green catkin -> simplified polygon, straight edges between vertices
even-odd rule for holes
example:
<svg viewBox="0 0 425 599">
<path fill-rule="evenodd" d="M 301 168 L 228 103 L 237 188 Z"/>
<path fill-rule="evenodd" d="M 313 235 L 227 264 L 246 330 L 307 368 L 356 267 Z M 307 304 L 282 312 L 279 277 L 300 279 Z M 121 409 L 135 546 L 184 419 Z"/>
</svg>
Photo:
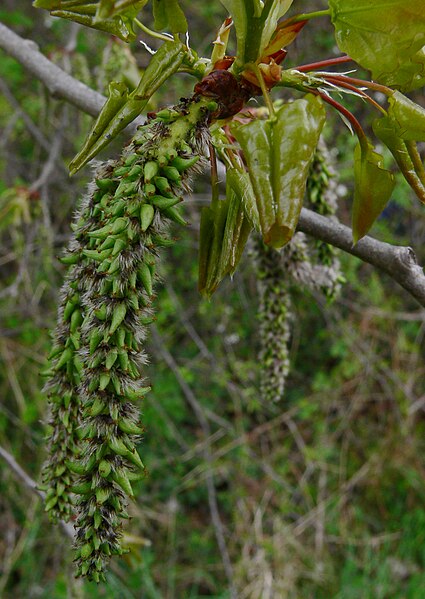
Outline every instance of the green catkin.
<svg viewBox="0 0 425 599">
<path fill-rule="evenodd" d="M 290 366 L 288 345 L 290 337 L 291 302 L 290 293 L 287 282 L 287 275 L 285 267 L 280 258 L 279 252 L 265 245 L 259 236 L 255 236 L 252 246 L 253 255 L 256 267 L 257 285 L 259 299 L 258 312 L 260 348 L 258 359 L 261 365 L 260 378 L 260 392 L 262 400 L 266 402 L 273 402 L 282 399 Z"/>
<path fill-rule="evenodd" d="M 60 261 L 70 267 L 65 282 L 62 288 L 58 312 L 57 326 L 54 335 L 54 350 L 49 357 L 50 362 L 49 377 L 44 388 L 48 398 L 50 415 L 48 420 L 51 430 L 48 438 L 47 451 L 48 457 L 42 470 L 42 481 L 46 494 L 45 508 L 53 522 L 60 520 L 68 521 L 75 511 L 72 488 L 76 473 L 68 466 L 74 459 L 79 441 L 78 435 L 81 413 L 81 406 L 79 391 L 83 366 L 79 354 L 81 350 L 81 327 L 84 317 L 82 295 L 85 289 L 84 274 L 89 263 L 93 264 L 86 255 L 88 249 L 76 236 L 71 242 L 66 254 Z M 91 184 L 87 195 L 83 200 L 74 220 L 73 229 L 84 231 L 87 236 L 96 226 L 97 221 L 93 216 L 95 209 L 103 194 L 95 185 Z M 108 162 L 99 169 L 99 178 L 108 177 L 111 171 Z"/>
<path fill-rule="evenodd" d="M 336 190 L 337 184 L 330 154 L 323 139 L 321 139 L 311 166 L 306 188 L 306 196 L 307 206 L 319 214 L 332 218 L 336 212 L 338 195 Z M 331 245 L 319 240 L 311 241 L 318 262 L 322 267 L 322 282 L 316 286 L 321 290 L 330 301 L 336 298 L 345 279 L 342 274 L 339 259 L 339 250 Z"/>
<path fill-rule="evenodd" d="M 80 262 L 72 267 L 68 278 L 78 294 L 81 317 L 76 321 L 79 346 L 77 356 L 81 364 L 73 390 L 78 408 L 77 429 L 78 437 L 64 459 L 74 493 L 78 494 L 75 538 L 77 573 L 96 581 L 104 579 L 104 568 L 110 557 L 125 552 L 121 545 L 122 520 L 128 517 L 126 510 L 128 499 L 134 496 L 131 482 L 144 476 L 144 466 L 136 449 L 143 430 L 140 421 L 138 403 L 148 391 L 142 372 L 147 359 L 143 350 L 147 324 L 152 321 L 153 288 L 158 247 L 168 244 L 166 230 L 170 220 L 183 221 L 181 216 L 169 202 L 153 202 L 145 190 L 147 184 L 159 185 L 173 198 L 180 198 L 181 186 L 188 188 L 188 177 L 194 169 L 186 168 L 177 179 L 175 166 L 170 172 L 172 179 L 166 179 L 164 170 L 159 174 L 159 155 L 164 168 L 164 156 L 181 159 L 183 165 L 198 165 L 208 118 L 206 102 L 192 102 L 174 108 L 178 115 L 169 125 L 154 119 L 141 128 L 118 160 L 101 166 L 97 171 L 81 212 L 74 227 L 75 237 L 70 250 L 80 255 Z M 59 316 L 57 341 L 68 343 L 69 331 L 63 329 L 63 311 Z M 53 362 L 53 369 L 61 359 L 62 351 Z"/>
<path fill-rule="evenodd" d="M 261 365 L 260 378 L 260 390 L 263 401 L 275 401 L 282 398 L 290 366 L 288 344 L 290 339 L 291 303 L 291 287 L 296 286 L 321 291 L 330 300 L 335 298 L 344 279 L 341 274 L 337 250 L 331 246 L 320 241 L 308 239 L 303 233 L 297 232 L 289 243 L 279 252 L 264 245 L 260 239 L 256 238 L 253 244 L 253 253 L 256 267 L 259 302 L 258 312 L 260 344 L 259 361 Z M 307 185 L 306 197 L 307 205 L 319 213 L 330 217 L 335 213 L 337 199 L 332 171 L 328 165 L 329 157 L 325 144 L 322 139 L 312 165 Z"/>
</svg>

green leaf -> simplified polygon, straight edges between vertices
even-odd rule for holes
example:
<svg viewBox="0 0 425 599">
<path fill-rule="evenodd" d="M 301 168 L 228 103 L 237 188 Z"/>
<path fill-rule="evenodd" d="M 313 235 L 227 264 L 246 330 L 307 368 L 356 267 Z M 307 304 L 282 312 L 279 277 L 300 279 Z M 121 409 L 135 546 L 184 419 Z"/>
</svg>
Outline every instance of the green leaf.
<svg viewBox="0 0 425 599">
<path fill-rule="evenodd" d="M 228 168 L 226 174 L 226 189 L 231 189 L 240 197 L 245 214 L 252 227 L 256 230 L 260 232 L 260 222 L 256 199 L 249 175 L 246 171 L 240 171 L 233 168 Z"/>
<path fill-rule="evenodd" d="M 136 99 L 144 99 L 148 100 L 153 94 L 171 75 L 177 71 L 186 55 L 186 47 L 180 42 L 171 40 L 164 43 L 157 51 L 150 61 L 143 75 L 139 84 L 132 94 Z"/>
<path fill-rule="evenodd" d="M 352 217 L 353 240 L 356 244 L 360 238 L 366 235 L 378 216 L 379 216 L 389 200 L 395 185 L 395 179 L 391 172 L 385 169 L 383 165 L 383 157 L 375 151 L 371 143 L 367 139 L 365 142 L 356 146 L 354 154 L 354 164 L 355 186 L 354 199 Z"/>
<path fill-rule="evenodd" d="M 316 96 L 309 95 L 304 98 L 284 105 L 277 111 L 275 117 L 267 120 L 254 120 L 247 124 L 234 123 L 231 130 L 243 150 L 253 190 L 255 194 L 261 232 L 265 243 L 277 249 L 283 247 L 292 237 L 295 231 L 302 205 L 309 168 L 325 121 L 325 112 L 321 100 Z"/>
<path fill-rule="evenodd" d="M 226 181 L 226 199 L 213 201 L 210 206 L 202 209 L 201 216 L 199 262 L 199 291 L 207 297 L 211 296 L 225 276 L 234 273 L 241 257 L 249 235 L 252 229 L 251 224 L 246 216 L 242 201 L 245 186 L 239 187 L 239 172 L 232 168 L 227 170 Z"/>
<path fill-rule="evenodd" d="M 186 18 L 179 4 L 178 0 L 153 0 L 153 5 L 154 25 L 155 29 L 161 31 L 166 29 L 174 33 L 184 33 L 187 31 L 188 27 Z"/>
<path fill-rule="evenodd" d="M 264 25 L 261 36 L 259 51 L 260 57 L 263 51 L 269 43 L 276 29 L 279 20 L 290 8 L 293 0 L 275 0 L 263 9 L 263 19 Z"/>
<path fill-rule="evenodd" d="M 108 136 L 111 128 L 111 124 L 115 122 L 115 118 L 119 114 L 128 101 L 128 89 L 124 83 L 111 82 L 109 85 L 109 96 L 93 126 L 81 150 L 74 158 L 69 165 L 70 173 L 74 174 L 100 151 L 104 147 L 108 144 L 110 140 Z"/>
<path fill-rule="evenodd" d="M 375 134 L 388 148 L 391 152 L 404 177 L 415 193 L 421 202 L 425 203 L 425 170 L 416 150 L 416 144 L 412 141 L 405 141 L 400 138 L 397 130 L 398 126 L 390 116 L 377 119 L 373 122 L 373 130 Z"/>
<path fill-rule="evenodd" d="M 131 5 L 127 4 L 126 8 L 121 11 L 114 11 L 115 4 L 123 4 L 123 2 L 101 3 L 100 5 L 96 2 L 72 0 L 36 0 L 33 4 L 36 8 L 43 8 L 49 10 L 51 15 L 74 21 L 88 27 L 104 31 L 117 37 L 127 42 L 134 40 L 137 37 L 134 31 L 132 22 L 133 18 L 144 4 L 146 4 L 146 0 L 141 0 Z M 100 18 L 99 11 L 103 14 L 110 13 L 111 16 L 107 18 Z"/>
<path fill-rule="evenodd" d="M 425 141 L 425 110 L 420 106 L 399 92 L 397 91 L 390 96 L 388 114 L 393 120 L 395 132 L 404 140 Z"/>
<path fill-rule="evenodd" d="M 262 51 L 268 44 L 277 26 L 279 19 L 287 12 L 291 5 L 293 0 L 271 0 L 264 5 L 258 0 L 221 0 L 221 2 L 228 11 L 232 18 L 235 26 L 237 42 L 237 56 L 238 60 L 242 65 L 246 62 L 254 62 L 262 55 Z"/>
<path fill-rule="evenodd" d="M 358 63 L 372 72 L 372 78 L 383 83 L 406 91 L 420 86 L 425 81 L 425 54 L 423 49 L 425 45 L 425 0 L 417 0 L 410 2 L 403 0 L 378 0 L 374 2 L 367 0 L 329 0 L 332 21 L 335 27 L 336 40 L 340 49 L 348 54 Z"/>
<path fill-rule="evenodd" d="M 109 89 L 109 97 L 93 126 L 82 149 L 71 162 L 69 167 L 72 175 L 83 167 L 87 162 L 93 158 L 105 147 L 130 123 L 141 114 L 151 96 L 173 73 L 177 71 L 184 58 L 186 51 L 185 46 L 179 42 L 169 40 L 164 43 L 158 50 L 148 64 L 136 89 L 130 95 L 124 83 L 111 83 Z"/>
<path fill-rule="evenodd" d="M 128 18 L 135 18 L 142 8 L 147 4 L 148 0 L 100 0 L 100 2 L 96 14 L 96 21 L 99 21 L 120 15 L 124 15 Z"/>
</svg>

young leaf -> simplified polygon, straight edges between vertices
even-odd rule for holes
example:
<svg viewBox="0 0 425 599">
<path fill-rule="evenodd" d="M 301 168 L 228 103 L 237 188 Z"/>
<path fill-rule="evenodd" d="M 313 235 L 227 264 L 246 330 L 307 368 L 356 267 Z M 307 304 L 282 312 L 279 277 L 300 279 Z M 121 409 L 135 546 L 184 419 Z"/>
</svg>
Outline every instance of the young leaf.
<svg viewBox="0 0 425 599">
<path fill-rule="evenodd" d="M 278 21 L 288 10 L 292 4 L 292 0 L 271 0 L 267 3 L 263 3 L 258 0 L 220 0 L 225 7 L 233 19 L 236 31 L 237 43 L 237 55 L 239 63 L 251 62 L 255 62 L 262 54 L 263 49 L 267 46 L 276 28 Z"/>
<path fill-rule="evenodd" d="M 420 106 L 399 92 L 397 91 L 390 96 L 388 114 L 393 121 L 395 133 L 404 140 L 425 141 L 425 109 Z"/>
<path fill-rule="evenodd" d="M 227 172 L 226 187 L 226 199 L 217 201 L 202 210 L 201 217 L 199 271 L 199 290 L 203 295 L 210 297 L 227 274 L 233 274 L 241 257 L 252 227 L 247 218 L 241 201 L 242 189 L 238 189 L 238 179 L 232 177 L 236 170 L 230 168 Z"/>
<path fill-rule="evenodd" d="M 229 168 L 226 172 L 226 190 L 231 189 L 240 197 L 245 214 L 252 227 L 256 230 L 260 232 L 260 223 L 259 214 L 256 202 L 256 198 L 252 186 L 248 173 L 245 171 L 240 171 L 234 168 Z"/>
<path fill-rule="evenodd" d="M 425 203 L 425 171 L 421 161 L 412 160 L 412 149 L 410 145 L 416 143 L 412 141 L 405 141 L 398 136 L 397 125 L 391 117 L 384 117 L 375 120 L 373 123 L 373 130 L 376 136 L 388 147 L 397 163 L 404 177 L 418 197 L 421 202 Z"/>
<path fill-rule="evenodd" d="M 295 231 L 302 205 L 308 172 L 325 120 L 325 113 L 321 100 L 315 96 L 308 95 L 304 98 L 284 105 L 277 111 L 275 117 L 267 120 L 256 120 L 246 124 L 235 123 L 231 129 L 233 134 L 243 149 L 252 186 L 255 194 L 261 232 L 265 243 L 277 249 L 283 247 L 291 238 Z"/>
<path fill-rule="evenodd" d="M 105 138 L 105 133 L 113 120 L 128 100 L 128 91 L 126 85 L 123 83 L 110 82 L 109 87 L 109 96 L 94 124 L 82 148 L 75 158 L 71 162 L 69 166 L 72 175 L 87 162 L 99 151 L 97 147 Z M 106 145 L 107 142 L 102 145 Z"/>
<path fill-rule="evenodd" d="M 423 50 L 425 43 L 425 0 L 417 0 L 410 2 L 403 0 L 381 0 L 374 2 L 367 0 L 329 0 L 332 21 L 335 27 L 336 40 L 340 49 L 348 54 L 358 63 L 372 72 L 372 78 L 385 84 L 407 91 L 421 86 L 425 79 L 425 56 Z"/>
<path fill-rule="evenodd" d="M 100 0 L 96 15 L 96 20 L 103 20 L 119 15 L 125 14 L 126 17 L 131 18 L 136 17 L 142 8 L 147 4 L 148 0 Z"/>
<path fill-rule="evenodd" d="M 132 24 L 132 19 L 146 2 L 145 0 L 134 3 L 132 8 L 128 8 L 120 14 L 114 14 L 112 9 L 111 17 L 105 18 L 100 18 L 98 12 L 101 7 L 97 2 L 81 1 L 70 2 L 59 0 L 36 0 L 33 4 L 36 8 L 43 8 L 49 10 L 52 16 L 56 16 L 76 22 L 89 27 L 107 32 L 127 42 L 134 40 L 136 36 Z"/>
<path fill-rule="evenodd" d="M 110 88 L 110 96 L 93 126 L 82 149 L 70 163 L 70 173 L 74 174 L 111 142 L 114 137 L 130 123 L 141 114 L 151 96 L 168 78 L 172 74 L 177 71 L 184 58 L 186 50 L 182 43 L 170 40 L 164 43 L 158 50 L 148 64 L 136 89 L 130 95 L 124 83 L 111 83 Z"/>
<path fill-rule="evenodd" d="M 157 30 L 161 31 L 167 29 L 173 33 L 185 33 L 188 27 L 186 18 L 179 4 L 178 0 L 153 0 L 153 12 L 155 23 L 154 25 Z"/>
<path fill-rule="evenodd" d="M 395 180 L 391 172 L 385 169 L 383 165 L 383 157 L 375 151 L 371 143 L 367 139 L 365 144 L 358 144 L 355 149 L 354 156 L 354 164 L 355 186 L 354 199 L 352 217 L 353 241 L 355 243 L 367 233 L 388 202 L 394 188 Z"/>
<path fill-rule="evenodd" d="M 263 9 L 262 14 L 262 20 L 264 24 L 262 30 L 259 51 L 259 56 L 261 56 L 268 45 L 276 29 L 279 20 L 290 8 L 293 0 L 274 0 L 268 3 Z M 284 41 L 277 50 L 281 48 L 289 42 Z M 292 39 L 297 36 L 295 35 Z"/>
</svg>

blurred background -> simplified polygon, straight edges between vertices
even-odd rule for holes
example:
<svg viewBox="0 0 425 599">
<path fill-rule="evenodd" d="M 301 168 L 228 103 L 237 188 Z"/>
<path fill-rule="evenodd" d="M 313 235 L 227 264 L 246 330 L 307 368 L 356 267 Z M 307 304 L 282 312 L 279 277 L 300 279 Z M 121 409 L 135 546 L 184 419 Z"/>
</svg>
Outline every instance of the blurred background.
<svg viewBox="0 0 425 599">
<path fill-rule="evenodd" d="M 331 304 L 321 294 L 291 287 L 294 313 L 290 346 L 291 370 L 283 399 L 277 403 L 265 403 L 260 396 L 257 272 L 248 252 L 233 280 L 226 280 L 208 303 L 197 292 L 197 253 L 200 206 L 209 198 L 208 176 L 195 182 L 194 197 L 186 202 L 187 230 L 175 230 L 179 241 L 162 255 L 162 286 L 158 288 L 157 321 L 147 345 L 151 360 L 148 375 L 154 387 L 142 407 L 146 433 L 140 453 L 151 475 L 139 484 L 137 502 L 129 507 L 133 518 L 125 530 L 131 553 L 113 562 L 106 585 L 74 581 L 69 537 L 46 519 L 39 496 L 24 485 L 0 455 L 0 597 L 44 598 L 199 599 L 204 597 L 250 599 L 385 599 L 423 599 L 425 593 L 425 382 L 424 351 L 425 313 L 396 283 L 351 256 L 340 255 L 346 281 L 338 298 Z M 91 173 L 89 167 L 70 179 L 66 168 L 90 129 L 92 118 L 54 98 L 13 59 L 0 50 L 0 445 L 37 481 L 44 457 L 46 405 L 40 374 L 50 346 L 49 330 L 55 325 L 57 296 L 65 271 L 58 259 L 70 235 L 70 219 Z M 125 47 L 105 35 L 51 17 L 22 0 L 2 0 L 0 20 L 22 36 L 34 40 L 53 62 L 103 94 L 109 81 L 123 79 L 134 86 L 149 57 L 139 41 Z M 412 246 L 424 265 L 425 211 L 400 178 L 391 203 L 371 233 L 381 240 Z M 352 193 L 352 152 L 354 142 L 341 120 L 330 112 L 325 136 L 338 173 L 339 219 L 348 224 Z M 192 46 L 202 55 L 210 54 L 215 33 L 226 14 L 219 2 L 182 2 L 190 24 Z M 290 66 L 339 54 L 327 19 L 317 19 L 305 28 L 285 61 Z M 152 101 L 153 110 L 191 93 L 195 81 L 179 74 Z M 370 109 L 358 99 L 349 96 L 343 100 L 369 131 Z M 123 134 L 102 156 L 116 156 L 127 136 Z M 326 2 L 309 2 L 308 10 L 326 8 Z M 425 97 L 420 91 L 411 96 L 425 106 Z M 290 98 L 293 92 L 280 91 L 274 97 Z"/>
</svg>

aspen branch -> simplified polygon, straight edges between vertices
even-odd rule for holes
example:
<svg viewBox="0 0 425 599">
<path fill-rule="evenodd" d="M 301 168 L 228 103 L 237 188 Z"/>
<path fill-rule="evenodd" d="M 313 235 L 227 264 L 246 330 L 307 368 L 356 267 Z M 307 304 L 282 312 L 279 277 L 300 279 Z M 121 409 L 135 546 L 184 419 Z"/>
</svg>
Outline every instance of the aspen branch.
<svg viewBox="0 0 425 599">
<path fill-rule="evenodd" d="M 418 265 L 414 251 L 410 247 L 396 246 L 382 242 L 367 236 L 362 239 L 353 247 L 351 229 L 335 220 L 320 215 L 303 207 L 298 226 L 298 230 L 341 249 L 353 255 L 385 272 L 416 299 L 425 308 L 425 275 L 422 267 Z M 62 98 L 94 117 L 98 115 L 105 101 L 105 97 L 66 73 L 45 57 L 39 50 L 33 41 L 23 39 L 0 22 L 0 47 L 12 56 L 44 84 L 54 96 Z"/>
<path fill-rule="evenodd" d="M 299 230 L 315 238 L 339 248 L 348 253 L 359 258 L 385 272 L 414 297 L 421 305 L 425 308 L 425 275 L 423 269 L 417 262 L 416 255 L 411 247 L 396 246 L 365 236 L 353 247 L 352 233 L 350 228 L 336 221 L 320 215 L 303 207 L 298 225 Z"/>
<path fill-rule="evenodd" d="M 38 49 L 37 44 L 33 41 L 22 38 L 0 22 L 0 47 L 13 57 L 46 86 L 53 97 L 64 99 L 84 112 L 96 117 L 99 113 L 105 101 L 103 96 L 68 74 L 44 56 Z"/>
</svg>

